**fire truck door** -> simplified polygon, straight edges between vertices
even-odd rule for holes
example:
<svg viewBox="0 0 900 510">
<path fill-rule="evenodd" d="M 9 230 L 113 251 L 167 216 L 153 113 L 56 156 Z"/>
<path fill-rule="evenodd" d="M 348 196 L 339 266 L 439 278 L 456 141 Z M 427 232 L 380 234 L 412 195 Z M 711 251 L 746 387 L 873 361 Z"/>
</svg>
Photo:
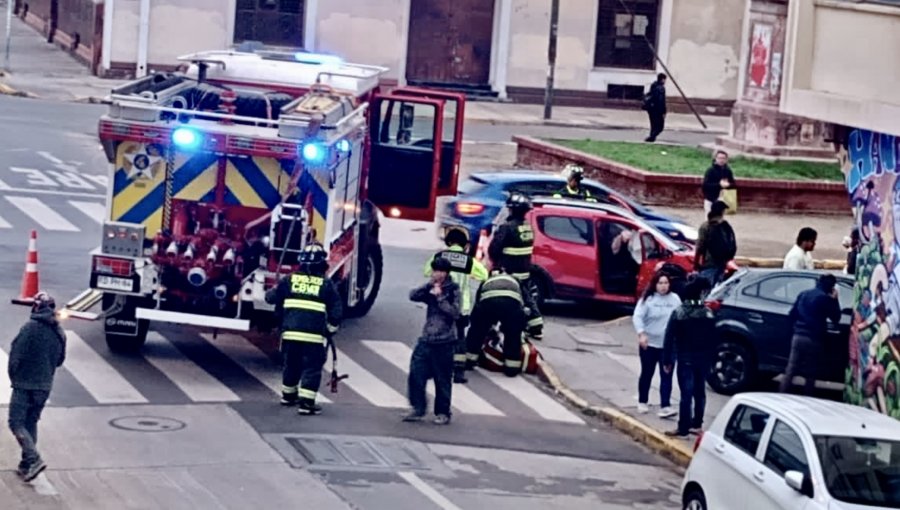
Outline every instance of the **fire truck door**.
<svg viewBox="0 0 900 510">
<path fill-rule="evenodd" d="M 377 96 L 372 102 L 370 118 L 371 153 L 368 172 L 368 198 L 379 207 L 387 217 L 428 221 L 434 220 L 438 184 L 440 177 L 442 151 L 435 148 L 435 140 L 441 141 L 443 130 L 444 101 L 426 98 L 405 97 L 400 95 L 389 94 Z"/>
<path fill-rule="evenodd" d="M 462 149 L 465 107 L 465 95 L 457 93 L 418 87 L 403 87 L 391 91 L 395 95 L 428 98 L 444 102 L 443 128 L 441 148 L 441 167 L 437 190 L 437 196 L 455 196 L 457 192 L 458 179 Z"/>
</svg>

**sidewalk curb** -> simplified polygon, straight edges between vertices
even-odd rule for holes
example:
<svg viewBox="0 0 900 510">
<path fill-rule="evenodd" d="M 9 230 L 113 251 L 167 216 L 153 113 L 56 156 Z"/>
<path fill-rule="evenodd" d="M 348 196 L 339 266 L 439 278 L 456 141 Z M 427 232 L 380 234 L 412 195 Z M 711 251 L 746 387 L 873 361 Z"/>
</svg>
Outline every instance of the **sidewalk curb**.
<svg viewBox="0 0 900 510">
<path fill-rule="evenodd" d="M 544 119 L 526 120 L 521 120 L 515 119 L 505 120 L 501 118 L 469 118 L 466 122 L 481 124 L 517 126 L 543 126 L 564 128 L 583 129 L 639 131 L 646 131 L 646 126 L 629 125 L 595 122 L 571 121 L 543 120 Z M 728 134 L 727 130 L 693 128 L 688 128 L 668 127 L 667 131 L 707 134 Z"/>
<path fill-rule="evenodd" d="M 28 97 L 29 95 L 28 93 L 17 90 L 2 82 L 0 82 L 0 95 L 4 95 L 20 97 Z"/>
<path fill-rule="evenodd" d="M 586 416 L 595 416 L 608 423 L 616 429 L 649 448 L 681 467 L 687 467 L 693 455 L 692 451 L 679 441 L 669 438 L 660 432 L 619 410 L 612 407 L 593 406 L 563 383 L 549 364 L 542 360 L 538 360 L 538 376 L 552 387 L 555 393 L 562 395 L 570 404 L 576 407 Z"/>
</svg>

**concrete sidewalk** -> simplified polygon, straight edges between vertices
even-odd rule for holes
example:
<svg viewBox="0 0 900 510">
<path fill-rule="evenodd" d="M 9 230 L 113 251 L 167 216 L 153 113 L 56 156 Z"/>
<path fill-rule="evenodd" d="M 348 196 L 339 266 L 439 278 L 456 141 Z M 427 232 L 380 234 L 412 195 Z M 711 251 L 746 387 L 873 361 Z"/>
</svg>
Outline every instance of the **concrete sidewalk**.
<svg viewBox="0 0 900 510">
<path fill-rule="evenodd" d="M 544 358 L 540 375 L 552 386 L 555 391 L 586 414 L 598 417 L 680 465 L 685 466 L 690 462 L 695 435 L 685 439 L 671 438 L 665 435 L 665 431 L 675 429 L 677 417 L 666 419 L 658 418 L 659 404 L 658 374 L 654 379 L 650 395 L 651 412 L 644 414 L 637 414 L 637 389 L 640 366 L 636 336 L 629 316 L 603 323 L 587 322 L 579 325 L 568 321 L 548 321 L 545 339 L 537 345 Z M 704 425 L 709 425 L 729 398 L 707 389 L 707 399 Z M 677 408 L 679 400 L 679 388 L 675 381 L 671 404 Z"/>
</svg>

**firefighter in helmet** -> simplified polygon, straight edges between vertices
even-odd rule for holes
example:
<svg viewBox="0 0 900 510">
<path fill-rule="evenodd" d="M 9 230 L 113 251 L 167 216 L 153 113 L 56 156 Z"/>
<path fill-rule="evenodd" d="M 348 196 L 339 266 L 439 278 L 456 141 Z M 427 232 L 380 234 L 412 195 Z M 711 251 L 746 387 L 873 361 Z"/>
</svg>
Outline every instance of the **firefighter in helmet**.
<svg viewBox="0 0 900 510">
<path fill-rule="evenodd" d="M 584 171 L 582 167 L 574 164 L 568 164 L 564 169 L 562 173 L 567 180 L 566 187 L 554 194 L 554 198 L 568 198 L 584 200 L 590 202 L 597 202 L 589 190 L 585 188 L 581 185 L 584 175 Z"/>
<path fill-rule="evenodd" d="M 275 305 L 282 316 L 281 347 L 284 361 L 281 405 L 299 405 L 299 414 L 314 415 L 321 413 L 321 407 L 315 403 L 321 381 L 322 369 L 326 360 L 326 341 L 337 331 L 342 313 L 341 298 L 334 283 L 326 277 L 327 267 L 327 254 L 321 245 L 313 243 L 304 247 L 298 257 L 299 270 L 279 280 L 276 287 L 266 293 L 266 302 Z"/>
<path fill-rule="evenodd" d="M 431 264 L 436 259 L 441 258 L 450 262 L 450 278 L 460 287 L 460 317 L 456 324 L 458 341 L 454 355 L 454 373 L 453 382 L 463 384 L 467 382 L 465 375 L 466 355 L 466 329 L 469 325 L 472 306 L 472 296 L 470 280 L 484 281 L 488 276 L 488 272 L 484 265 L 468 253 L 469 237 L 468 231 L 461 227 L 451 227 L 445 235 L 444 240 L 447 248 L 437 253 L 427 262 L 424 273 L 427 278 L 431 276 Z"/>
<path fill-rule="evenodd" d="M 488 251 L 490 259 L 495 268 L 501 268 L 511 276 L 518 280 L 524 292 L 533 293 L 533 284 L 531 278 L 532 258 L 534 235 L 531 225 L 525 218 L 527 214 L 532 208 L 532 203 L 528 195 L 516 192 L 512 192 L 506 203 L 510 215 L 503 224 L 499 226 L 491 241 Z M 536 305 L 529 309 L 526 326 L 528 334 L 535 339 L 542 339 L 543 325 L 543 319 Z"/>
<path fill-rule="evenodd" d="M 480 356 L 490 329 L 499 322 L 503 340 L 504 374 L 512 378 L 520 373 L 523 365 L 522 352 L 522 336 L 526 323 L 526 318 L 534 305 L 531 295 L 522 285 L 520 281 L 508 274 L 501 268 L 493 270 L 479 288 L 476 297 L 476 301 L 472 314 L 472 323 L 466 339 L 467 349 L 466 368 L 473 369 Z"/>
</svg>

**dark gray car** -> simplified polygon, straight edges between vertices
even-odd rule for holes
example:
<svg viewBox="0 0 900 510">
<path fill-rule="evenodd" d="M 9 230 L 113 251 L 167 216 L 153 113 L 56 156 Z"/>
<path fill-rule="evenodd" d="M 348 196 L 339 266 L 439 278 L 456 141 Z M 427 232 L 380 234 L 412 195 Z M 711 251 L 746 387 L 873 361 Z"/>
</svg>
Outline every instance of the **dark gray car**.
<svg viewBox="0 0 900 510">
<path fill-rule="evenodd" d="M 743 391 L 757 382 L 771 379 L 784 371 L 788 360 L 793 329 L 788 317 L 791 307 L 800 293 L 813 288 L 822 272 L 761 269 L 742 269 L 711 292 L 708 298 L 708 305 L 717 310 L 717 325 L 720 335 L 708 382 L 716 392 L 729 395 Z M 837 275 L 839 302 L 844 314 L 839 325 L 828 324 L 825 364 L 821 373 L 822 381 L 843 382 L 848 360 L 848 347 L 854 280 L 846 275 Z"/>
</svg>

